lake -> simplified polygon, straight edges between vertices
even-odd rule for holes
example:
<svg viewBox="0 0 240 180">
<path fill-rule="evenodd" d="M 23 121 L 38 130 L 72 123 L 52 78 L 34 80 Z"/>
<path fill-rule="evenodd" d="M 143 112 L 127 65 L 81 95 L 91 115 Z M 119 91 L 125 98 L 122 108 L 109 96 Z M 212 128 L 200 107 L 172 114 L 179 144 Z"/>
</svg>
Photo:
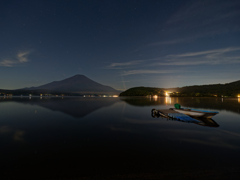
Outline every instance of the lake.
<svg viewBox="0 0 240 180">
<path fill-rule="evenodd" d="M 1 170 L 0 179 L 79 179 L 168 179 L 240 179 L 240 98 L 173 98 L 169 97 L 155 98 L 104 98 L 60 97 L 16 97 L 8 98 L 0 97 L 0 134 Z M 160 117 L 151 117 L 151 109 L 165 109 L 173 107 L 176 102 L 185 107 L 216 111 L 220 112 L 210 120 L 205 120 L 199 124 L 176 121 Z"/>
</svg>

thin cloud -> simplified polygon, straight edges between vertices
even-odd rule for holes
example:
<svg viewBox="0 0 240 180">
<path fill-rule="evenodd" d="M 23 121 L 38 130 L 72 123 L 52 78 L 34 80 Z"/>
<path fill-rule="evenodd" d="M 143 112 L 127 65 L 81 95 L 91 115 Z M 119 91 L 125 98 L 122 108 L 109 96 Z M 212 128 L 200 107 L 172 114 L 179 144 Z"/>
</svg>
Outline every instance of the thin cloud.
<svg viewBox="0 0 240 180">
<path fill-rule="evenodd" d="M 110 64 L 107 68 L 112 69 L 120 69 L 129 67 L 135 65 L 137 65 L 143 62 L 143 60 L 138 60 L 136 61 L 132 61 L 121 63 L 114 63 Z"/>
<path fill-rule="evenodd" d="M 124 76 L 138 74 L 163 74 L 172 73 L 176 73 L 176 71 L 172 70 L 162 70 L 158 71 L 154 70 L 131 70 L 127 71 L 123 71 L 125 72 L 122 74 Z"/>
<path fill-rule="evenodd" d="M 192 37 L 187 37 L 189 38 L 180 38 L 169 40 L 157 42 L 148 44 L 148 46 L 152 46 L 165 45 L 170 45 L 182 43 L 187 43 L 192 41 L 196 38 Z"/>
<path fill-rule="evenodd" d="M 164 57 L 159 57 L 155 58 L 136 61 L 132 61 L 124 63 L 114 63 L 110 66 L 114 67 L 118 66 L 122 68 L 119 68 L 124 70 L 121 74 L 121 76 L 125 76 L 141 74 L 168 74 L 179 73 L 183 72 L 183 70 L 174 70 L 168 69 L 170 70 L 165 70 L 164 68 L 160 68 L 163 70 L 150 69 L 146 69 L 146 67 L 159 66 L 185 66 L 208 65 L 212 65 L 235 64 L 239 64 L 240 62 L 240 47 L 226 47 L 228 48 L 214 49 L 204 51 L 190 52 L 179 54 L 174 54 L 168 55 Z M 131 68 L 130 70 L 126 70 L 127 68 Z M 147 64 L 143 62 L 148 62 L 148 64 Z M 138 67 L 135 65 L 138 64 Z M 186 72 L 185 68 L 184 72 Z"/>
<path fill-rule="evenodd" d="M 235 17 L 240 14 L 239 13 L 238 9 L 233 7 L 236 7 L 240 5 L 239 1 L 237 0 L 233 0 L 227 1 L 221 0 L 223 1 L 215 0 L 210 1 L 208 0 L 205 0 L 201 1 L 191 1 L 194 3 L 188 3 L 180 8 L 174 15 L 168 19 L 167 24 L 171 24 L 180 22 L 181 23 L 187 23 L 192 22 L 191 25 L 193 24 L 198 27 L 203 25 L 221 21 L 221 22 L 227 20 L 222 18 L 231 18 Z M 196 17 L 199 21 L 196 22 Z"/>
<path fill-rule="evenodd" d="M 240 12 L 239 10 L 240 6 L 240 2 L 237 0 L 231 0 L 227 1 L 223 0 L 211 0 L 213 1 L 205 0 L 200 1 L 194 1 L 188 2 L 184 5 L 180 6 L 178 11 L 175 12 L 159 29 L 160 33 L 161 40 L 157 42 L 151 43 L 149 44 L 150 46 L 155 45 L 155 46 L 180 44 L 183 43 L 188 43 L 192 42 L 197 39 L 205 37 L 213 37 L 225 33 L 237 32 L 240 31 L 240 24 L 236 22 L 240 16 Z M 166 39 L 166 37 L 175 37 L 171 38 Z"/>
<path fill-rule="evenodd" d="M 15 61 L 11 60 L 3 60 L 0 62 L 0 66 L 11 67 L 16 63 Z"/>
<path fill-rule="evenodd" d="M 20 63 L 28 62 L 29 61 L 27 57 L 27 55 L 31 52 L 21 52 L 17 54 L 17 57 Z"/>
<path fill-rule="evenodd" d="M 190 57 L 204 55 L 212 55 L 214 56 L 218 54 L 223 54 L 229 52 L 235 51 L 239 51 L 240 49 L 240 47 L 228 47 L 230 48 L 217 49 L 205 51 L 195 52 L 186 53 L 177 55 L 168 55 L 168 57 Z"/>
<path fill-rule="evenodd" d="M 12 67 L 16 65 L 21 64 L 28 62 L 29 62 L 28 56 L 30 53 L 30 51 L 25 51 L 23 52 L 19 52 L 14 58 L 10 59 L 4 59 L 1 61 L 0 62 L 0 66 L 8 67 Z"/>
<path fill-rule="evenodd" d="M 209 62 L 207 61 L 197 61 L 193 62 L 189 61 L 181 61 L 183 62 L 171 61 L 173 62 L 169 62 L 157 63 L 153 65 L 158 65 L 167 66 L 167 65 L 171 66 L 172 65 L 179 66 L 194 65 L 209 64 Z"/>
<path fill-rule="evenodd" d="M 228 64 L 239 64 L 240 62 L 240 47 L 231 47 L 227 48 L 210 50 L 206 51 L 192 52 L 181 54 L 173 55 L 169 55 L 164 58 L 163 57 L 163 62 L 155 63 L 151 64 L 153 65 L 170 66 L 177 66 L 196 65 L 209 65 Z M 233 52 L 232 54 L 230 53 Z"/>
</svg>

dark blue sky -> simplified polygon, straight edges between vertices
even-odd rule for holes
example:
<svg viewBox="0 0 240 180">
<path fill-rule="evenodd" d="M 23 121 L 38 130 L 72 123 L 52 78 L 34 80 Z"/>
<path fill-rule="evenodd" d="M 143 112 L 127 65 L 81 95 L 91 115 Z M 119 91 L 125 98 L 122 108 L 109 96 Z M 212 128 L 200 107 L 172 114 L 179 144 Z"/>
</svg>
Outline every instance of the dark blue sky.
<svg viewBox="0 0 240 180">
<path fill-rule="evenodd" d="M 223 83 L 240 80 L 240 0 L 234 0 L 165 0 L 85 0 L 2 0 L 0 4 L 0 89 L 13 89 L 41 85 L 56 80 L 61 80 L 77 74 L 82 74 L 102 84 L 109 85 L 117 89 L 122 90 L 137 86 L 162 87 L 179 87 L 188 85 L 201 84 Z"/>
</svg>

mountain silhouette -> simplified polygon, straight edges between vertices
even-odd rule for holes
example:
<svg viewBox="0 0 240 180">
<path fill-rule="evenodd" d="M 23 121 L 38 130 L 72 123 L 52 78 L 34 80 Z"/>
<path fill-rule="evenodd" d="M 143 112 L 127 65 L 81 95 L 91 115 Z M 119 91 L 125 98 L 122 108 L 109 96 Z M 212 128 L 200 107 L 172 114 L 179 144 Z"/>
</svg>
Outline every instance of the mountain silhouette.
<svg viewBox="0 0 240 180">
<path fill-rule="evenodd" d="M 75 75 L 75 76 L 59 81 L 54 81 L 50 83 L 36 87 L 26 88 L 23 89 L 26 90 L 46 90 L 62 92 L 79 93 L 89 93 L 89 92 L 97 94 L 101 93 L 112 94 L 117 94 L 121 92 L 109 86 L 103 85 L 92 80 L 83 75 Z"/>
</svg>

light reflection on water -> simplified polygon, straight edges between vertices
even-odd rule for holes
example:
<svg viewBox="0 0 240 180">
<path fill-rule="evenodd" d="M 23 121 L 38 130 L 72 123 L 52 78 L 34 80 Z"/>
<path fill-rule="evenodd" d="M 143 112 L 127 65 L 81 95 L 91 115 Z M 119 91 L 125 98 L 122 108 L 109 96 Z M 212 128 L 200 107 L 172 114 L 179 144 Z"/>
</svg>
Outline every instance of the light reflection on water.
<svg viewBox="0 0 240 180">
<path fill-rule="evenodd" d="M 172 104 L 171 101 L 171 97 L 165 97 L 165 102 L 167 105 L 171 105 Z"/>
<path fill-rule="evenodd" d="M 240 126 L 239 99 L 205 98 L 174 98 L 168 97 L 151 99 L 147 98 L 47 98 L 16 98 L 0 98 L 0 125 L 1 167 L 1 174 L 8 176 L 23 172 L 27 169 L 34 175 L 43 176 L 47 174 L 51 177 L 83 177 L 88 176 L 93 172 L 98 175 L 102 173 L 107 174 L 150 173 L 167 172 L 169 167 L 190 173 L 198 171 L 206 172 L 207 168 L 217 172 L 222 168 L 238 168 L 240 144 Z M 176 102 L 185 107 L 219 111 L 218 115 L 214 116 L 212 122 L 203 122 L 209 126 L 200 126 L 195 124 L 169 120 L 164 118 L 152 118 L 150 109 L 166 109 L 172 107 Z"/>
</svg>

